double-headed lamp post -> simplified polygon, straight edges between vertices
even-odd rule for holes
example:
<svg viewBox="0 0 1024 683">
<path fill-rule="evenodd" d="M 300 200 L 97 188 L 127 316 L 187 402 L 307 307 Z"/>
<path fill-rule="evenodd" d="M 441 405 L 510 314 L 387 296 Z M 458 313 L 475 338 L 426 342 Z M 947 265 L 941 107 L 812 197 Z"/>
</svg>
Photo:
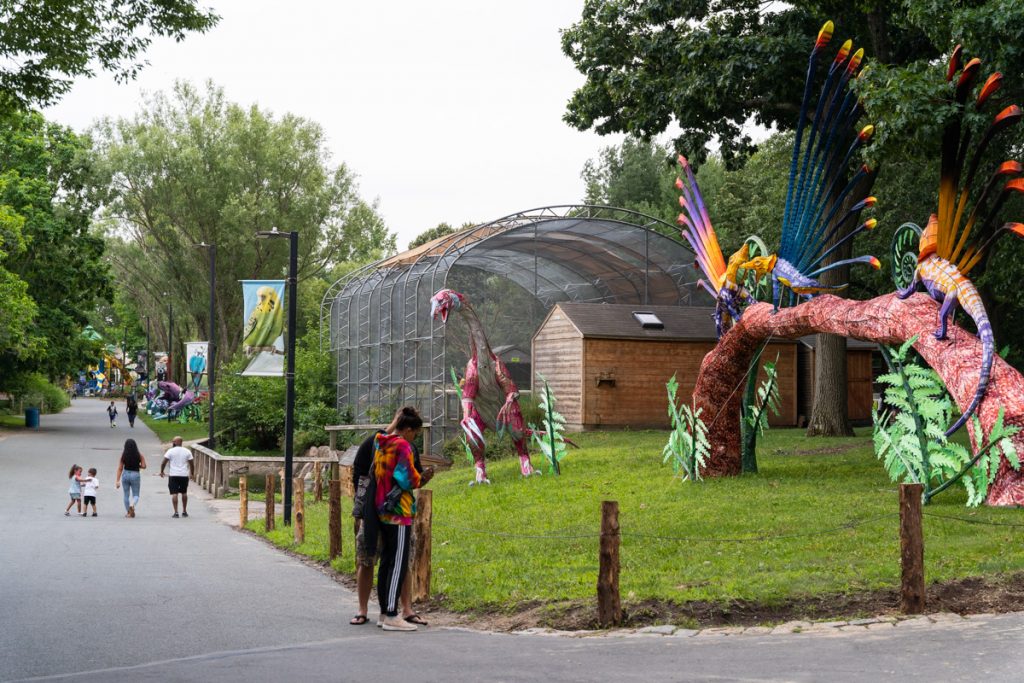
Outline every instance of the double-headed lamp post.
<svg viewBox="0 0 1024 683">
<path fill-rule="evenodd" d="M 209 324 L 207 362 L 208 386 L 208 436 L 207 447 L 211 449 L 215 448 L 215 426 L 214 413 L 216 328 L 215 321 L 215 297 L 216 277 L 215 273 L 216 251 L 216 245 L 203 243 L 196 244 L 197 248 L 207 249 L 209 257 L 209 279 L 210 283 L 209 302 Z"/>
<path fill-rule="evenodd" d="M 284 508 L 283 515 L 285 525 L 291 525 L 294 415 L 295 343 L 297 296 L 298 233 L 294 231 L 280 233 L 276 227 L 269 231 L 256 232 L 257 239 L 274 238 L 288 238 L 290 242 L 289 271 L 286 283 L 287 293 L 287 312 L 286 381 L 285 440 Z"/>
</svg>

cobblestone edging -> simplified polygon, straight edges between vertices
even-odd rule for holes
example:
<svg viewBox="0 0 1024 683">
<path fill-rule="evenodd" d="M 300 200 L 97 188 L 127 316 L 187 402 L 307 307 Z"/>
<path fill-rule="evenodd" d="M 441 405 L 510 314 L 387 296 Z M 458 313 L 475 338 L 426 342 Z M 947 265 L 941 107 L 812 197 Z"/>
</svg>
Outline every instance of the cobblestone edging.
<svg viewBox="0 0 1024 683">
<path fill-rule="evenodd" d="M 858 633 L 928 627 L 934 625 L 967 624 L 991 617 L 996 614 L 980 614 L 964 616 L 953 613 L 937 613 L 928 615 L 905 617 L 884 616 L 844 621 L 812 622 L 806 621 L 793 621 L 774 626 L 726 627 L 712 627 L 697 630 L 677 627 L 669 624 L 630 629 L 568 631 L 545 628 L 533 628 L 511 632 L 514 635 L 540 635 L 581 638 L 586 637 L 670 637 L 674 638 L 739 636 L 746 635 L 819 634 Z"/>
</svg>

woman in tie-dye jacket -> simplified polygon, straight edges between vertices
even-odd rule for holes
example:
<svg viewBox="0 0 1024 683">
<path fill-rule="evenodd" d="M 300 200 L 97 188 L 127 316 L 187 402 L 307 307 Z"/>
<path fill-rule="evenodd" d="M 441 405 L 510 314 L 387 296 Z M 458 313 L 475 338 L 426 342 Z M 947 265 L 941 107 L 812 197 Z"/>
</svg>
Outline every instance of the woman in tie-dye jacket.
<svg viewBox="0 0 1024 683">
<path fill-rule="evenodd" d="M 378 573 L 377 589 L 384 629 L 401 631 L 416 630 L 415 625 L 398 618 L 398 607 L 402 585 L 407 571 L 412 521 L 416 511 L 413 490 L 421 485 L 420 475 L 414 464 L 411 444 L 423 427 L 419 414 L 403 414 L 397 419 L 393 433 L 376 435 L 373 470 L 376 480 L 375 502 L 380 524 L 380 532 L 383 546 Z"/>
</svg>

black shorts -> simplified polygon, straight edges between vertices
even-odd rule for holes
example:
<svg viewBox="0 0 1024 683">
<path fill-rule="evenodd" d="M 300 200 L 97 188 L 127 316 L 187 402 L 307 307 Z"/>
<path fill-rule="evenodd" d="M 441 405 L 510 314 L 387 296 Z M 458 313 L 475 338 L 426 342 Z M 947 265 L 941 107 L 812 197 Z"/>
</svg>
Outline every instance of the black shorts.
<svg viewBox="0 0 1024 683">
<path fill-rule="evenodd" d="M 186 494 L 188 488 L 189 480 L 189 476 L 170 476 L 168 485 L 170 494 Z"/>
<path fill-rule="evenodd" d="M 83 497 L 83 501 L 84 505 L 92 504 L 94 507 L 96 504 L 96 497 L 87 495 Z"/>
</svg>

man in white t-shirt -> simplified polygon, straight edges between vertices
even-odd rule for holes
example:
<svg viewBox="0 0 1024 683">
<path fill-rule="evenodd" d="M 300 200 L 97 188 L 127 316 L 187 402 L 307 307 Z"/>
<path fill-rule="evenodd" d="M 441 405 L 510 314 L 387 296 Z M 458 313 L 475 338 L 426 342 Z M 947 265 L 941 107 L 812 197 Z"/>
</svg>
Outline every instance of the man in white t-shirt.
<svg viewBox="0 0 1024 683">
<path fill-rule="evenodd" d="M 182 437 L 177 436 L 172 440 L 173 446 L 165 453 L 159 475 L 163 478 L 169 463 L 169 490 L 174 512 L 173 518 L 178 518 L 178 494 L 181 494 L 182 502 L 182 508 L 181 517 L 188 517 L 187 508 L 188 497 L 187 492 L 189 480 L 194 473 L 194 464 L 192 452 L 182 446 Z"/>
</svg>

